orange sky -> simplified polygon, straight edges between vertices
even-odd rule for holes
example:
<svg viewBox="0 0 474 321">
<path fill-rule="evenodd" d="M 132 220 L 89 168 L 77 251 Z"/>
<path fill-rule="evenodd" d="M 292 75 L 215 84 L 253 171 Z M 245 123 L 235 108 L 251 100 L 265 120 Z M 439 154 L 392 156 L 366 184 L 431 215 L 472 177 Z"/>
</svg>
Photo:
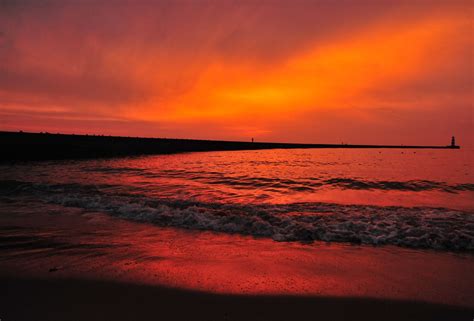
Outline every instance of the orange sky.
<svg viewBox="0 0 474 321">
<path fill-rule="evenodd" d="M 447 144 L 451 135 L 456 135 L 461 144 L 474 145 L 473 114 L 473 5 L 468 1 L 375 1 L 367 0 L 330 2 L 298 0 L 205 1 L 43 1 L 3 1 L 0 5 L 0 130 L 13 130 L 145 136 L 248 140 L 252 137 L 262 141 L 327 142 L 417 144 Z"/>
</svg>

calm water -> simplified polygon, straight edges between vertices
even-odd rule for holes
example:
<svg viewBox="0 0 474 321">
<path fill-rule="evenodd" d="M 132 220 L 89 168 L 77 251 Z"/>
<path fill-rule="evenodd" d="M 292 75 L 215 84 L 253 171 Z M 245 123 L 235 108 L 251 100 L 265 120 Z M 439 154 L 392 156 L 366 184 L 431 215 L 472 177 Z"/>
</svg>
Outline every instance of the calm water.
<svg viewBox="0 0 474 321">
<path fill-rule="evenodd" d="M 278 150 L 198 153 L 84 161 L 60 161 L 28 164 L 0 165 L 0 207 L 15 203 L 18 208 L 25 207 L 31 213 L 31 207 L 39 203 L 78 208 L 86 212 L 106 213 L 114 217 L 165 226 L 251 235 L 272 238 L 277 241 L 319 241 L 382 245 L 387 244 L 416 248 L 474 251 L 474 191 L 473 152 L 468 150 L 316 150 Z M 3 216 L 8 214 L 0 208 Z"/>
</svg>

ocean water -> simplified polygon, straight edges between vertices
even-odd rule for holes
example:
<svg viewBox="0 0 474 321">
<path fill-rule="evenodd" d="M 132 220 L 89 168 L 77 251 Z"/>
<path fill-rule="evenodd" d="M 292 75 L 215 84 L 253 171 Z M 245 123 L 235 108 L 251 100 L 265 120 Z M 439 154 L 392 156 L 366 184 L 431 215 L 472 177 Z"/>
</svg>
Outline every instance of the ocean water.
<svg viewBox="0 0 474 321">
<path fill-rule="evenodd" d="M 272 239 L 279 242 L 337 242 L 381 246 L 388 245 L 445 251 L 474 251 L 474 154 L 472 150 L 390 150 L 298 149 L 292 150 L 272 150 L 193 153 L 109 159 L 6 164 L 0 165 L 0 212 L 2 216 L 9 216 L 7 208 L 15 207 L 17 212 L 23 209 L 30 215 L 37 204 L 79 209 L 82 213 L 105 213 L 113 217 L 167 227 L 241 234 Z"/>
</svg>

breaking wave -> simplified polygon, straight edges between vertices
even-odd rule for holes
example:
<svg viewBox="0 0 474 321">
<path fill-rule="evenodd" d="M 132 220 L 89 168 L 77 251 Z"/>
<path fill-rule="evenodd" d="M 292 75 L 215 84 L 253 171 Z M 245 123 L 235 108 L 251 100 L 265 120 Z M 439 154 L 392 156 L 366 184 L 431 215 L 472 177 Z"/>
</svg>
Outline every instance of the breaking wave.
<svg viewBox="0 0 474 321">
<path fill-rule="evenodd" d="M 14 181 L 0 181 L 0 197 L 9 197 L 33 196 L 42 199 L 46 202 L 93 211 L 104 212 L 119 218 L 165 226 L 258 236 L 271 238 L 277 241 L 304 241 L 348 242 L 358 244 L 385 245 L 463 251 L 474 251 L 474 213 L 443 208 L 347 205 L 327 203 L 256 204 L 240 204 L 212 203 L 183 200 L 151 198 L 134 194 L 103 192 L 103 189 L 111 186 L 102 186 L 74 184 L 42 184 Z"/>
</svg>

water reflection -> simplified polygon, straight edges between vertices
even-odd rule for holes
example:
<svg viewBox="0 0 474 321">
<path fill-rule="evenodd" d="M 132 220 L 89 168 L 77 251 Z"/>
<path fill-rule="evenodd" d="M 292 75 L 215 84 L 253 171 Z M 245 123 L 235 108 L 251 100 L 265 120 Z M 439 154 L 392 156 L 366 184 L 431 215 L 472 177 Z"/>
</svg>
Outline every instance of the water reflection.
<svg viewBox="0 0 474 321">
<path fill-rule="evenodd" d="M 154 197 L 215 202 L 250 203 L 333 202 L 343 204 L 354 204 L 406 206 L 431 206 L 473 210 L 474 206 L 474 174 L 470 169 L 473 153 L 469 150 L 425 150 L 403 153 L 396 150 L 268 150 L 264 151 L 250 151 L 195 153 L 102 160 L 58 162 L 44 163 L 40 166 L 26 165 L 4 168 L 0 178 L 31 182 L 81 184 L 94 185 L 102 191 L 131 193 Z"/>
</svg>

